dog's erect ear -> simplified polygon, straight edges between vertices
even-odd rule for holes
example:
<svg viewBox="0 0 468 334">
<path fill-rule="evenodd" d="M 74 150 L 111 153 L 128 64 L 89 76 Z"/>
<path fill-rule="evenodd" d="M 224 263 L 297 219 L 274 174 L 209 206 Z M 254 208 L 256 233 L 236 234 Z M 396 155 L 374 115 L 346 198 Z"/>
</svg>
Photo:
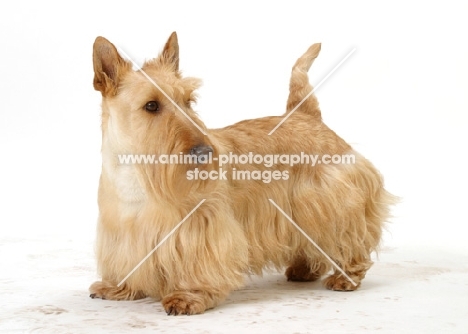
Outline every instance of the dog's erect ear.
<svg viewBox="0 0 468 334">
<path fill-rule="evenodd" d="M 131 68 L 129 64 L 119 55 L 115 46 L 103 37 L 97 37 L 94 43 L 93 48 L 94 83 L 94 88 L 99 91 L 104 95 L 115 94 L 121 77 L 124 71 Z"/>
<path fill-rule="evenodd" d="M 174 64 L 174 67 L 175 71 L 179 71 L 179 49 L 178 40 L 176 32 L 173 32 L 170 36 L 164 47 L 162 54 L 162 56 Z"/>
</svg>

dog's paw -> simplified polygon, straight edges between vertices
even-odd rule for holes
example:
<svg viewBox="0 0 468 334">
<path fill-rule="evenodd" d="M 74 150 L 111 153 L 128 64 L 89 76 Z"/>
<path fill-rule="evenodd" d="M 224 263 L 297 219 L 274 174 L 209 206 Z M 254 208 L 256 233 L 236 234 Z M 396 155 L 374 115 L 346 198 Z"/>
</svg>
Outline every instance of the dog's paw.
<svg viewBox="0 0 468 334">
<path fill-rule="evenodd" d="M 337 291 L 353 291 L 357 289 L 360 285 L 360 280 L 356 277 L 352 277 L 353 281 L 358 285 L 355 285 L 349 280 L 345 277 L 341 275 L 331 275 L 324 280 L 324 285 L 327 289 Z"/>
<path fill-rule="evenodd" d="M 107 282 L 97 281 L 90 286 L 89 290 L 90 294 L 90 298 L 99 298 L 105 300 L 105 299 L 114 300 L 134 300 L 144 298 L 144 294 L 140 291 L 132 291 L 126 288 L 125 285 L 118 287 L 117 285 Z"/>
<path fill-rule="evenodd" d="M 109 290 L 109 287 L 103 282 L 97 281 L 92 284 L 89 289 L 90 294 L 90 298 L 94 299 L 96 298 L 105 300 L 106 299 L 107 299 L 106 295 Z"/>
<path fill-rule="evenodd" d="M 200 314 L 204 312 L 206 308 L 203 297 L 195 293 L 188 292 L 182 291 L 177 291 L 168 295 L 162 300 L 162 304 L 168 316 L 169 315 L 189 315 Z"/>
</svg>

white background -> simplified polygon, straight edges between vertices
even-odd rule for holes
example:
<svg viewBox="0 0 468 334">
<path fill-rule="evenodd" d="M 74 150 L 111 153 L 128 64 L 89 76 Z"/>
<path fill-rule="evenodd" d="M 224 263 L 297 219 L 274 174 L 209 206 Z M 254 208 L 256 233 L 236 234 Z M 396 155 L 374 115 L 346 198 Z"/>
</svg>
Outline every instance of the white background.
<svg viewBox="0 0 468 334">
<path fill-rule="evenodd" d="M 387 188 L 403 200 L 394 211 L 395 217 L 386 234 L 384 246 L 398 254 L 390 260 L 421 261 L 459 272 L 461 291 L 467 292 L 466 236 L 468 99 L 467 5 L 460 1 L 404 2 L 394 1 L 386 3 L 367 1 L 315 3 L 311 1 L 265 2 L 234 1 L 226 3 L 164 1 L 103 1 L 94 3 L 18 1 L 0 4 L 0 158 L 0 203 L 2 279 L 5 284 L 1 294 L 12 299 L 11 286 L 24 298 L 12 304 L 7 298 L 3 302 L 11 308 L 0 317 L 18 330 L 47 329 L 47 323 L 34 320 L 33 312 L 24 318 L 18 315 L 35 288 L 27 282 L 44 277 L 44 289 L 59 291 L 66 287 L 53 280 L 53 274 L 67 262 L 67 256 L 55 259 L 51 254 L 59 250 L 84 263 L 79 285 L 74 287 L 78 296 L 86 295 L 87 285 L 94 279 L 92 247 L 97 213 L 96 196 L 100 165 L 100 94 L 92 88 L 92 44 L 97 35 L 104 36 L 140 63 L 157 55 L 172 31 L 177 31 L 180 45 L 180 66 L 184 74 L 201 78 L 204 82 L 196 109 L 208 127 L 220 127 L 248 118 L 282 114 L 285 109 L 290 68 L 311 43 L 322 42 L 322 52 L 310 71 L 311 84 L 318 83 L 352 48 L 357 50 L 317 91 L 325 123 L 377 165 L 385 177 Z M 453 316 L 451 303 L 439 305 L 454 317 L 452 331 L 463 330 L 466 301 Z M 442 317 L 434 321 L 442 330 L 448 328 Z M 44 257 L 49 259 L 49 268 L 40 264 Z M 389 269 L 382 258 L 381 273 Z M 402 283 L 398 287 L 403 293 L 409 288 Z M 269 318 L 268 310 L 259 317 Z M 447 303 L 452 296 L 441 296 Z M 43 300 L 35 298 L 39 308 Z M 411 264 L 403 271 L 412 271 Z"/>
</svg>

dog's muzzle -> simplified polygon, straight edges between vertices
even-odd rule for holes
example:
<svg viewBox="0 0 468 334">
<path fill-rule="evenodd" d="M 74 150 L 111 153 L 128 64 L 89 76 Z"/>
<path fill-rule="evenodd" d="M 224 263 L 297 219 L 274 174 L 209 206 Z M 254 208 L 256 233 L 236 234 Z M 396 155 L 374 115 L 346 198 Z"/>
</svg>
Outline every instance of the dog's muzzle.
<svg viewBox="0 0 468 334">
<path fill-rule="evenodd" d="M 210 156 L 210 153 L 212 156 L 213 152 L 213 148 L 211 146 L 207 145 L 197 145 L 199 146 L 194 146 L 190 151 L 190 155 L 194 155 L 196 156 L 198 161 L 205 161 L 205 163 L 207 162 Z"/>
</svg>

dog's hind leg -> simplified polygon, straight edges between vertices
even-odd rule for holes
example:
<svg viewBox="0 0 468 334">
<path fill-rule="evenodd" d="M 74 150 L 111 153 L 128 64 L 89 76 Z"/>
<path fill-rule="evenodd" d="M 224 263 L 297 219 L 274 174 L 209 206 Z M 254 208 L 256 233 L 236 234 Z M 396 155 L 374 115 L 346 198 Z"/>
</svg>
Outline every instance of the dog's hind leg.
<svg viewBox="0 0 468 334">
<path fill-rule="evenodd" d="M 350 263 L 342 265 L 341 267 L 348 276 L 350 278 L 345 277 L 339 270 L 335 270 L 333 274 L 329 276 L 324 280 L 324 284 L 327 289 L 338 291 L 351 291 L 355 290 L 360 286 L 361 282 L 364 278 L 367 271 L 372 265 L 372 261 L 364 259 L 355 259 Z M 352 282 L 348 279 L 351 278 Z"/>
<path fill-rule="evenodd" d="M 329 267 L 324 262 L 308 259 L 305 255 L 301 254 L 296 257 L 291 264 L 286 270 L 285 274 L 288 281 L 306 282 L 311 281 L 315 281 L 319 279 L 328 271 Z"/>
</svg>

